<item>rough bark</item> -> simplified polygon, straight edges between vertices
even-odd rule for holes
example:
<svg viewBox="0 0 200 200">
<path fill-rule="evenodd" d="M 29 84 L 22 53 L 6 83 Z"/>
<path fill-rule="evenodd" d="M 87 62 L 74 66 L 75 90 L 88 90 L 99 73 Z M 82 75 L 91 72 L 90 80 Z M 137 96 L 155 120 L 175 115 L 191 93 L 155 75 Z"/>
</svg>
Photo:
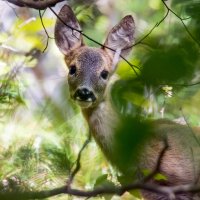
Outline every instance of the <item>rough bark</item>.
<svg viewBox="0 0 200 200">
<path fill-rule="evenodd" d="M 27 7 L 36 9 L 41 10 L 48 8 L 46 7 L 51 7 L 56 5 L 58 3 L 63 1 L 65 0 L 5 0 L 8 2 L 21 7 Z"/>
</svg>

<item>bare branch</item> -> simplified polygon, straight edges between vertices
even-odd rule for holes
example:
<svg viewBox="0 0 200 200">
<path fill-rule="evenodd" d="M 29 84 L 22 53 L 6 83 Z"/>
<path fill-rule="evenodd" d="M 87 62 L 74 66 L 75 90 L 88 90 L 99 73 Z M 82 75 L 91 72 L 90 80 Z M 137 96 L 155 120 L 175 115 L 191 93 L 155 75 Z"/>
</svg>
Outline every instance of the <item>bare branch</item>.
<svg viewBox="0 0 200 200">
<path fill-rule="evenodd" d="M 77 174 L 81 167 L 81 163 L 80 162 L 82 153 L 87 146 L 91 140 L 91 135 L 89 132 L 89 135 L 85 142 L 84 143 L 78 154 L 77 160 L 76 160 L 75 164 L 76 164 L 75 168 L 70 175 L 67 181 L 67 184 L 69 188 L 71 184 L 72 183 L 75 176 Z"/>
<path fill-rule="evenodd" d="M 168 9 L 164 17 L 152 27 L 152 29 L 141 39 L 132 45 L 133 46 L 127 47 L 130 48 L 137 45 L 142 43 L 154 30 L 156 27 L 157 27 L 165 20 L 169 13 L 169 11 Z"/>
<path fill-rule="evenodd" d="M 43 49 L 43 53 L 44 53 L 48 46 L 49 39 L 55 39 L 51 37 L 50 37 L 46 29 L 43 21 L 43 17 L 41 13 L 41 10 L 39 10 L 39 15 L 41 22 L 42 25 L 45 32 L 47 36 L 47 39 L 45 48 Z M 44 12 L 45 12 L 45 11 L 44 10 Z"/>
<path fill-rule="evenodd" d="M 200 42 L 195 38 L 189 30 L 185 23 L 184 24 L 184 20 L 188 19 L 189 18 L 184 19 L 186 18 L 182 18 L 177 14 L 170 8 L 169 7 L 166 3 L 165 0 L 162 0 L 162 2 L 168 11 L 169 12 L 170 12 L 176 16 L 181 22 L 185 29 L 188 34 L 195 43 L 199 45 L 197 46 L 200 46 Z"/>
<path fill-rule="evenodd" d="M 107 194 L 122 196 L 126 192 L 132 190 L 138 190 L 136 189 L 145 190 L 154 193 L 161 194 L 167 197 L 171 200 L 175 200 L 177 194 L 184 193 L 196 193 L 200 192 L 200 186 L 194 184 L 187 185 L 171 186 L 160 186 L 156 184 L 152 183 L 147 183 L 147 181 L 151 179 L 160 169 L 161 162 L 164 155 L 168 148 L 168 143 L 166 139 L 164 141 L 164 146 L 160 153 L 158 157 L 157 164 L 154 171 L 150 175 L 140 182 L 136 182 L 131 184 L 119 186 L 102 186 L 98 188 L 91 190 L 85 190 L 75 189 L 71 188 L 71 184 L 75 176 L 80 168 L 80 163 L 81 155 L 83 151 L 91 140 L 91 134 L 90 134 L 80 150 L 78 156 L 76 163 L 76 167 L 71 174 L 67 183 L 67 184 L 61 187 L 50 190 L 36 191 L 22 191 L 0 192 L 0 199 L 9 200 L 15 198 L 16 200 L 40 199 L 51 197 L 62 194 L 66 194 L 76 196 L 89 198 Z"/>
<path fill-rule="evenodd" d="M 67 194 L 75 196 L 84 197 L 95 197 L 99 195 L 108 194 L 116 195 L 120 196 L 124 194 L 127 191 L 133 190 L 140 189 L 167 196 L 171 199 L 174 199 L 175 195 L 183 193 L 196 193 L 200 192 L 200 186 L 196 185 L 182 185 L 170 187 L 164 186 L 159 186 L 152 183 L 151 184 L 147 183 L 134 183 L 124 186 L 108 187 L 100 187 L 93 190 L 85 190 L 73 189 L 69 187 L 65 186 L 67 185 L 61 187 L 50 190 L 39 191 L 35 192 L 31 191 L 23 192 L 19 192 L 15 191 L 11 192 L 0 192 L 0 199 L 9 200 L 14 198 L 15 200 L 24 199 L 22 200 L 31 199 L 42 199 L 54 196 L 61 194 Z"/>
<path fill-rule="evenodd" d="M 197 46 L 200 46 L 200 42 L 195 38 L 189 30 L 185 23 L 184 22 L 184 21 L 189 19 L 192 17 L 182 18 L 177 14 L 170 8 L 168 6 L 165 1 L 166 0 L 161 0 L 166 8 L 167 10 L 167 11 L 164 17 L 152 27 L 152 29 L 142 38 L 138 41 L 129 47 L 125 49 L 127 49 L 131 48 L 137 45 L 142 43 L 154 30 L 157 27 L 166 19 L 169 13 L 170 12 L 174 14 L 181 22 L 185 29 L 188 34 L 192 39 L 194 41 L 199 45 Z"/>
<path fill-rule="evenodd" d="M 139 44 L 143 44 L 141 43 L 153 32 L 155 28 L 159 26 L 167 17 L 169 13 L 169 10 L 167 10 L 167 11 L 163 18 L 153 26 L 147 34 L 138 41 L 136 42 L 132 45 L 125 49 L 125 50 L 133 47 Z"/>
<path fill-rule="evenodd" d="M 22 7 L 27 7 L 36 9 L 41 10 L 45 9 L 49 7 L 55 6 L 58 3 L 63 1 L 65 0 L 39 0 L 41 1 L 33 0 L 3 0 L 6 1 L 15 5 Z"/>
</svg>

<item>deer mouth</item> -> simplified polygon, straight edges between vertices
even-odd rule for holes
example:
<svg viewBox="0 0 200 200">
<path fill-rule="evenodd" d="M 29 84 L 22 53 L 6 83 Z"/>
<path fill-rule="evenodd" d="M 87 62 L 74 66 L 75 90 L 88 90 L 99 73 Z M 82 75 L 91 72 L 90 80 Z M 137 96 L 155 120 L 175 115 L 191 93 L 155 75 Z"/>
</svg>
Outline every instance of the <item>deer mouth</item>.
<svg viewBox="0 0 200 200">
<path fill-rule="evenodd" d="M 96 100 L 96 98 L 92 98 L 84 99 L 85 100 L 82 99 L 78 96 L 74 95 L 73 98 L 76 103 L 82 108 L 87 108 L 91 107 L 95 104 Z"/>
<path fill-rule="evenodd" d="M 80 107 L 83 108 L 88 108 L 93 106 L 94 102 L 95 101 L 90 100 L 84 101 L 76 98 L 75 100 Z"/>
</svg>

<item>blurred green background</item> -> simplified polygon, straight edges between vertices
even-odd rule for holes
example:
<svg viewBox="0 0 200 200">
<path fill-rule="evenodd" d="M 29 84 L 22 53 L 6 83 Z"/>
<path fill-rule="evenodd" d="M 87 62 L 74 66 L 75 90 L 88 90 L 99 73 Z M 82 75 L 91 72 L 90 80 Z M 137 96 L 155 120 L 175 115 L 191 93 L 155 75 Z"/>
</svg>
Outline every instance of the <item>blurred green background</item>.
<svg viewBox="0 0 200 200">
<path fill-rule="evenodd" d="M 33 9 L 19 8 L 2 0 L 0 4 L 0 132 L 0 189 L 5 191 L 16 190 L 35 190 L 50 189 L 61 186 L 66 183 L 67 178 L 74 165 L 78 153 L 88 134 L 88 129 L 78 107 L 72 103 L 69 97 L 66 77 L 68 68 L 64 65 L 63 57 L 55 45 L 54 39 L 49 39 L 47 49 L 43 52 L 46 46 L 47 36 L 42 26 L 38 11 Z M 146 39 L 134 47 L 128 59 L 133 65 L 137 66 L 136 72 L 124 61 L 120 62 L 117 72 L 122 79 L 114 85 L 112 92 L 113 103 L 118 111 L 124 116 L 128 116 L 129 120 L 124 120 L 124 125 L 127 129 L 127 133 L 132 131 L 128 128 L 132 122 L 130 118 L 139 120 L 141 116 L 146 119 L 167 118 L 183 123 L 186 118 L 189 124 L 196 126 L 200 125 L 199 114 L 199 104 L 200 94 L 198 81 L 200 81 L 199 71 L 200 15 L 200 0 L 168 0 L 167 4 L 175 13 L 183 19 L 182 21 L 170 12 L 164 21 L 158 25 Z M 100 42 L 104 41 L 109 29 L 127 14 L 133 15 L 136 25 L 136 42 L 142 38 L 163 18 L 167 11 L 161 0 L 121 0 L 77 1 L 67 1 L 72 7 L 78 18 L 85 34 Z M 81 169 L 76 176 L 72 186 L 83 189 L 92 189 L 103 184 L 116 185 L 120 184 L 117 178 L 119 174 L 106 160 L 93 140 L 92 140 L 83 153 L 81 160 Z M 43 21 L 50 37 L 54 37 L 54 28 L 56 17 L 48 8 L 43 15 Z M 128 152 L 136 155 L 139 151 L 130 146 L 149 138 L 144 135 L 140 139 L 137 135 L 133 140 L 128 149 L 120 154 L 126 161 Z M 123 197 L 105 196 L 90 199 L 132 199 L 138 197 L 138 192 L 124 194 Z M 78 199 L 80 198 L 65 195 L 61 195 L 50 199 Z M 86 38 L 85 43 L 91 46 L 99 46 Z M 57 13 L 64 3 L 60 3 L 54 9 Z M 186 25 L 191 35 L 185 29 L 182 22 Z"/>
</svg>

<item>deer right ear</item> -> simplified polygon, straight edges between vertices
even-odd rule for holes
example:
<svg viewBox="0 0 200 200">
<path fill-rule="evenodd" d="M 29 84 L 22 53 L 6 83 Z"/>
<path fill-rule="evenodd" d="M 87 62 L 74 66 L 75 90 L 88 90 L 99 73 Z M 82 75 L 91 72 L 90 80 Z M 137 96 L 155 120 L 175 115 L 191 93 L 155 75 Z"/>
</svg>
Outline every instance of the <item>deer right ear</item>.
<svg viewBox="0 0 200 200">
<path fill-rule="evenodd" d="M 75 30 L 81 30 L 80 26 L 77 20 L 75 15 L 72 10 L 68 5 L 64 5 L 61 9 L 58 15 L 58 16 L 55 27 L 55 40 L 58 47 L 63 54 L 66 55 L 70 52 L 69 51 L 73 50 L 81 46 L 83 43 L 82 35 L 77 31 Z"/>
<path fill-rule="evenodd" d="M 131 15 L 127 15 L 115 26 L 110 31 L 104 44 L 105 46 L 109 47 L 114 50 L 114 51 L 104 48 L 107 53 L 113 58 L 115 54 L 115 52 L 113 52 L 119 50 L 121 51 L 121 55 L 125 56 L 126 55 L 131 51 L 131 48 L 134 41 L 135 25 L 133 17 Z"/>
</svg>

